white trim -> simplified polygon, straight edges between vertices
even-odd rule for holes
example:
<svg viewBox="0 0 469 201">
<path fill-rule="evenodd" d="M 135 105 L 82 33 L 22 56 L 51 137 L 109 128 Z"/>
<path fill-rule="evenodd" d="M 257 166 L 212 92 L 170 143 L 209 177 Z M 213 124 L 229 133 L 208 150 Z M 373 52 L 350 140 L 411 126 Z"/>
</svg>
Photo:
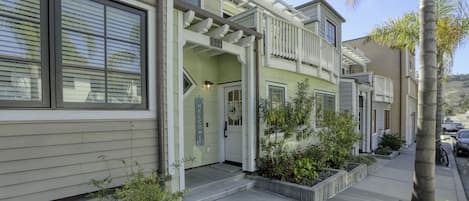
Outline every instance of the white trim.
<svg viewBox="0 0 469 201">
<path fill-rule="evenodd" d="M 46 109 L 42 110 L 24 109 L 16 109 L 10 110 L 0 109 L 0 121 L 49 121 L 72 120 L 89 120 L 104 119 L 108 120 L 129 119 L 152 119 L 156 118 L 156 95 L 155 91 L 156 83 L 156 58 L 153 56 L 148 56 L 147 60 L 148 64 L 147 80 L 148 86 L 148 92 L 147 96 L 148 104 L 148 110 L 65 110 Z M 148 22 L 147 27 L 147 35 L 148 39 L 147 44 L 148 55 L 156 55 L 156 11 L 155 7 L 146 4 L 135 0 L 120 0 L 120 1 L 147 11 L 147 18 Z"/>
<path fill-rule="evenodd" d="M 242 83 L 241 81 L 237 81 L 237 82 L 228 83 L 224 84 L 219 84 L 218 87 L 218 113 L 219 119 L 223 119 L 219 122 L 219 130 L 218 128 L 219 135 L 219 143 L 220 147 L 219 152 L 219 162 L 224 162 L 225 160 L 225 149 L 224 124 L 224 120 L 225 110 L 224 106 L 225 92 L 224 90 L 226 87 L 241 86 L 241 90 L 243 91 L 242 87 Z M 243 127 L 244 129 L 244 125 L 243 123 Z"/>
<path fill-rule="evenodd" d="M 288 85 L 283 83 L 279 83 L 270 81 L 266 81 L 266 98 L 269 99 L 269 86 L 281 87 L 284 88 L 284 99 L 286 103 L 288 100 L 288 90 L 287 92 L 288 88 Z"/>
<path fill-rule="evenodd" d="M 170 176 L 175 174 L 174 166 L 175 160 L 175 145 L 174 134 L 175 136 L 174 127 L 174 113 L 172 112 L 174 109 L 174 101 L 173 70 L 173 41 L 174 43 L 173 35 L 174 29 L 173 31 L 174 22 L 173 20 L 174 10 L 173 6 L 174 4 L 173 0 L 167 0 L 167 8 L 166 37 L 166 45 L 167 49 L 166 54 L 167 54 L 166 59 L 166 84 L 167 106 L 166 111 L 167 117 L 168 151 L 168 172 Z"/>
<path fill-rule="evenodd" d="M 185 94 L 184 92 L 183 81 L 183 76 L 185 72 L 183 62 L 183 49 L 184 45 L 183 34 L 182 30 L 184 29 L 183 20 L 183 13 L 178 11 L 178 71 L 178 87 L 179 85 L 178 94 L 178 114 L 179 120 L 178 118 L 179 126 L 178 124 L 179 132 L 178 130 L 179 136 L 179 141 L 178 145 L 180 166 L 179 169 L 179 190 L 185 189 L 185 167 L 184 160 L 185 156 L 184 149 L 185 142 L 184 141 L 184 126 L 180 126 L 184 124 L 184 99 L 186 95 L 191 93 L 192 90 L 196 88 L 196 84 L 190 76 L 186 76 L 194 83 Z M 183 71 L 183 74 L 179 73 Z M 183 94 L 183 96 L 180 95 Z"/>
</svg>

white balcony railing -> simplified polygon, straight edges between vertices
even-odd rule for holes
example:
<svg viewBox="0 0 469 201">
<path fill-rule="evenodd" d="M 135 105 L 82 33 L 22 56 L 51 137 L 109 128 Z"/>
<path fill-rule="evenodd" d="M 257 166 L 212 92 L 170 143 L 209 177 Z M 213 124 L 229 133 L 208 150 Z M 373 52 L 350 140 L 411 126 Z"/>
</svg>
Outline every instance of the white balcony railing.
<svg viewBox="0 0 469 201">
<path fill-rule="evenodd" d="M 291 70 L 301 71 L 302 68 L 311 68 L 315 67 L 316 71 L 315 70 L 316 75 L 328 79 L 338 76 L 341 61 L 340 52 L 332 45 L 317 35 L 316 33 L 304 28 L 275 17 L 265 15 L 265 35 L 266 51 L 265 53 L 267 65 L 274 63 L 277 60 L 281 59 L 290 61 Z M 282 62 L 283 67 L 289 63 Z M 309 72 L 314 72 L 314 70 L 306 69 Z"/>
<path fill-rule="evenodd" d="M 387 77 L 378 75 L 374 75 L 374 83 L 375 95 L 374 100 L 378 102 L 383 102 L 392 103 L 393 101 L 393 80 Z"/>
</svg>

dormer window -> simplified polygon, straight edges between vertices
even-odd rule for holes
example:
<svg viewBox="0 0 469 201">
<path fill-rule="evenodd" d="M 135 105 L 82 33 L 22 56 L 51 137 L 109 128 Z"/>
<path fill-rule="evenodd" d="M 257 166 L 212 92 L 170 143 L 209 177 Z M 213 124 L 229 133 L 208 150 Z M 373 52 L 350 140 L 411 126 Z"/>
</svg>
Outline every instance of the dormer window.
<svg viewBox="0 0 469 201">
<path fill-rule="evenodd" d="M 328 20 L 326 22 L 326 40 L 333 45 L 336 46 L 336 27 L 333 23 Z"/>
</svg>

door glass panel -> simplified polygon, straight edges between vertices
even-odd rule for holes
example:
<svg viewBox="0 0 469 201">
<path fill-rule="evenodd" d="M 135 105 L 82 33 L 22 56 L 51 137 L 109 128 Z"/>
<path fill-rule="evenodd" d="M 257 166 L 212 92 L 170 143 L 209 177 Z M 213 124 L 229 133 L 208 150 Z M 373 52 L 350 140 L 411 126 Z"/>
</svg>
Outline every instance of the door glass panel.
<svg viewBox="0 0 469 201">
<path fill-rule="evenodd" d="M 241 94 L 241 90 L 237 89 L 229 92 L 228 91 L 227 111 L 228 126 L 241 126 L 242 124 L 242 107 Z"/>
</svg>

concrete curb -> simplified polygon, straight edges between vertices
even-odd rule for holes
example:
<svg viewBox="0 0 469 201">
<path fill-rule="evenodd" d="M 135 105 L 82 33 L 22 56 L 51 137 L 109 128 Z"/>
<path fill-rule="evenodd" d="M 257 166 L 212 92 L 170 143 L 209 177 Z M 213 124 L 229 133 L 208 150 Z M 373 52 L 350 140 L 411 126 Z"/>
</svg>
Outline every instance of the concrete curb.
<svg viewBox="0 0 469 201">
<path fill-rule="evenodd" d="M 464 189 L 462 183 L 461 178 L 459 174 L 457 165 L 454 157 L 452 153 L 448 153 L 448 157 L 449 159 L 453 177 L 455 186 L 456 194 L 458 201 L 467 201 L 467 200 Z"/>
</svg>

